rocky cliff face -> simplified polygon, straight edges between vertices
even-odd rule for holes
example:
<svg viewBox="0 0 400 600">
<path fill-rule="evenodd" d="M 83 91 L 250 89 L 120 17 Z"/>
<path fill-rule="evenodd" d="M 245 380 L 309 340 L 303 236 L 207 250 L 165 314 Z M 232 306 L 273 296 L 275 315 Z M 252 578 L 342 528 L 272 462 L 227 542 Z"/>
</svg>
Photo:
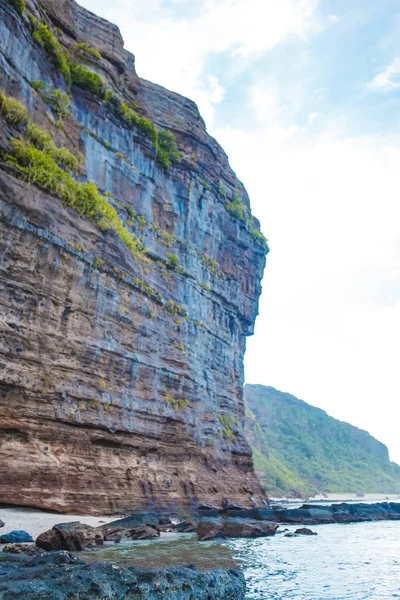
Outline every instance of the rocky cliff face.
<svg viewBox="0 0 400 600">
<path fill-rule="evenodd" d="M 22 504 L 66 511 L 109 513 L 149 506 L 168 508 L 204 501 L 220 505 L 226 499 L 248 505 L 264 500 L 263 490 L 253 472 L 251 453 L 244 437 L 243 364 L 246 337 L 253 330 L 267 248 L 249 208 L 247 193 L 235 176 L 221 147 L 208 134 L 194 102 L 137 77 L 133 56 L 124 50 L 119 29 L 68 0 L 29 0 L 25 7 L 17 0 L 0 0 L 0 85 L 3 91 L 0 115 L 0 503 Z M 81 182 L 94 181 L 97 196 L 114 216 L 102 218 L 93 210 L 72 202 L 71 181 L 62 179 L 60 171 Z M 30 124 L 10 111 L 6 98 L 15 97 L 28 108 Z M 66 159 L 56 158 L 54 148 L 65 148 L 82 160 L 80 171 Z M 51 135 L 46 143 L 31 124 Z M 86 72 L 99 74 L 91 84 Z M 161 144 L 165 130 L 174 133 L 168 138 Z"/>
</svg>

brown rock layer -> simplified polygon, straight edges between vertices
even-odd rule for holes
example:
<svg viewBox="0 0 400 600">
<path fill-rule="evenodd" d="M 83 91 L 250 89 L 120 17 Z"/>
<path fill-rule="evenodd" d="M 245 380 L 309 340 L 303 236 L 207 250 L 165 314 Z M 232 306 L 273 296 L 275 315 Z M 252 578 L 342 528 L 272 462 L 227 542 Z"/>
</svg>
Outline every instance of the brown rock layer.
<svg viewBox="0 0 400 600">
<path fill-rule="evenodd" d="M 265 497 L 253 470 L 251 454 L 243 432 L 243 358 L 246 336 L 252 334 L 266 254 L 246 224 L 226 209 L 236 193 L 248 208 L 248 196 L 229 166 L 225 153 L 208 134 L 193 102 L 136 77 L 134 57 L 125 51 L 118 29 L 68 0 L 32 0 L 27 7 L 39 19 L 61 28 L 57 35 L 65 51 L 73 52 L 77 41 L 87 42 L 102 52 L 102 61 L 84 57 L 84 66 L 98 72 L 113 92 L 139 103 L 137 110 L 161 127 L 175 132 L 183 160 L 168 173 L 156 163 L 153 145 L 141 130 L 129 130 L 98 99 L 74 86 L 72 93 L 32 35 L 32 27 L 26 14 L 21 16 L 4 0 L 0 6 L 0 80 L 2 88 L 28 105 L 32 119 L 51 133 L 56 143 L 85 154 L 86 174 L 110 199 L 126 226 L 143 239 L 152 261 L 144 265 L 134 258 L 115 234 L 82 217 L 58 199 L 16 177 L 16 170 L 4 161 L 0 163 L 0 503 L 24 504 L 69 512 L 113 513 L 146 507 L 170 509 L 203 501 L 221 505 L 224 499 L 250 506 Z M 29 84 L 39 79 L 72 94 L 71 113 L 61 128 L 54 127 L 51 110 Z M 0 149 L 4 157 L 15 131 L 0 116 Z M 167 267 L 173 254 L 181 269 Z"/>
</svg>

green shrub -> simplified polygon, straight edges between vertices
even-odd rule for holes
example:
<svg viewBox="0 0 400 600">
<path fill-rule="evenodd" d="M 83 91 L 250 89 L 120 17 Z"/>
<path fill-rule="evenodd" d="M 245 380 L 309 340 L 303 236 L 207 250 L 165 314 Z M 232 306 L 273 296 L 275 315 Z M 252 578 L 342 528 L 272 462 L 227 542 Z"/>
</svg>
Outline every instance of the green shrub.
<svg viewBox="0 0 400 600">
<path fill-rule="evenodd" d="M 70 63 L 71 79 L 72 84 L 90 92 L 96 96 L 101 96 L 103 92 L 103 86 L 104 84 L 102 78 L 96 73 L 77 64 Z"/>
<path fill-rule="evenodd" d="M 175 411 L 177 411 L 181 410 L 190 405 L 190 403 L 188 399 L 178 399 L 169 394 L 165 394 L 164 397 L 165 402 L 170 406 L 172 406 Z"/>
<path fill-rule="evenodd" d="M 72 207 L 82 215 L 93 219 L 103 228 L 113 230 L 128 248 L 135 257 L 145 261 L 143 245 L 123 225 L 116 210 L 100 192 L 94 182 L 79 183 L 72 177 L 71 173 L 66 171 L 57 164 L 57 160 L 63 163 L 69 150 L 57 147 L 56 161 L 53 155 L 54 150 L 41 150 L 32 145 L 20 140 L 13 140 L 13 154 L 9 161 L 17 167 L 26 177 L 29 183 L 35 184 L 52 194 L 59 196 L 65 204 Z M 40 140 L 45 145 L 49 143 L 46 137 L 37 133 L 36 141 Z"/>
<path fill-rule="evenodd" d="M 29 120 L 29 114 L 27 108 L 21 103 L 15 99 L 11 97 L 6 95 L 4 91 L 0 89 L 0 115 L 11 125 L 15 127 L 19 128 L 27 124 Z"/>
<path fill-rule="evenodd" d="M 64 119 L 70 113 L 69 108 L 71 100 L 71 96 L 65 92 L 48 84 L 43 84 L 45 83 L 41 80 L 31 82 L 31 86 L 42 95 L 43 99 L 54 111 L 60 120 Z"/>
<path fill-rule="evenodd" d="M 9 4 L 21 15 L 25 12 L 26 8 L 26 4 L 24 0 L 8 0 Z"/>
<path fill-rule="evenodd" d="M 254 241 L 256 243 L 260 245 L 267 253 L 269 250 L 268 241 L 262 232 L 251 225 L 249 229 L 249 232 L 251 237 Z"/>
<path fill-rule="evenodd" d="M 227 209 L 229 213 L 238 218 L 242 221 L 246 221 L 247 208 L 243 201 L 241 196 L 236 192 L 231 203 L 227 205 Z"/>
<path fill-rule="evenodd" d="M 156 157 L 159 164 L 169 171 L 173 162 L 178 162 L 182 159 L 178 149 L 176 139 L 172 132 L 164 130 L 158 130 L 156 126 L 148 119 L 139 115 L 130 107 L 113 94 L 112 90 L 108 89 L 104 94 L 103 101 L 114 114 L 129 126 L 134 126 L 144 132 L 147 137 L 151 140 L 157 151 Z"/>
<path fill-rule="evenodd" d="M 157 160 L 162 167 L 168 171 L 169 171 L 171 167 L 173 162 L 178 162 L 182 159 L 178 149 L 175 135 L 171 132 L 166 130 L 158 130 L 158 139 Z"/>
<path fill-rule="evenodd" d="M 41 23 L 31 17 L 35 29 L 33 36 L 42 46 L 50 60 L 53 64 L 62 74 L 67 83 L 71 84 L 71 77 L 70 66 L 66 55 L 63 50 L 61 45 L 54 34 L 45 23 Z"/>
<path fill-rule="evenodd" d="M 77 44 L 77 47 L 93 57 L 101 61 L 102 57 L 102 56 L 100 52 L 96 49 L 92 47 L 88 44 L 83 42 Z"/>
<path fill-rule="evenodd" d="M 167 266 L 172 269 L 176 269 L 178 267 L 179 263 L 179 258 L 174 254 L 167 254 L 167 262 L 168 260 Z"/>
<path fill-rule="evenodd" d="M 58 148 L 49 134 L 44 130 L 36 125 L 32 122 L 30 122 L 27 128 L 26 136 L 30 143 L 39 150 L 46 151 L 57 164 L 65 167 L 77 173 L 81 170 L 82 164 L 82 157 L 78 158 L 67 149 L 62 147 Z"/>
<path fill-rule="evenodd" d="M 219 415 L 218 418 L 219 421 L 222 426 L 222 432 L 224 437 L 233 439 L 235 442 L 238 438 L 232 428 L 234 426 L 238 426 L 238 420 L 233 417 L 234 416 L 227 414 L 229 415 Z"/>
<path fill-rule="evenodd" d="M 185 308 L 172 300 L 169 300 L 167 306 L 166 305 L 166 310 L 170 313 L 177 316 L 181 316 L 185 318 L 187 318 L 187 312 Z"/>
</svg>

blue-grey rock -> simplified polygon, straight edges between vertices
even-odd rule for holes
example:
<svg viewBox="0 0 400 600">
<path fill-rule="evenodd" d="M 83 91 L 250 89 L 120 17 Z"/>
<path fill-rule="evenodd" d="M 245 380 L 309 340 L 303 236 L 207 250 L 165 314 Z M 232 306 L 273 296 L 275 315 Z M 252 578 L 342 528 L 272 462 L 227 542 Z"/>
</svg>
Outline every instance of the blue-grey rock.
<svg viewBox="0 0 400 600">
<path fill-rule="evenodd" d="M 25 543 L 34 541 L 31 535 L 25 531 L 21 530 L 15 530 L 7 534 L 2 535 L 0 539 L 1 543 L 6 544 L 10 543 L 17 544 Z"/>
<path fill-rule="evenodd" d="M 53 552 L 32 558 L 21 555 L 0 554 L 0 600 L 69 600 L 75 598 L 82 600 L 156 600 L 167 600 L 244 600 L 246 586 L 243 574 L 234 570 L 218 570 L 207 572 L 198 572 L 188 567 L 149 570 L 129 569 L 102 562 L 87 564 L 70 554 L 63 552 Z"/>
<path fill-rule="evenodd" d="M 179 507 L 192 508 L 202 502 L 220 507 L 226 497 L 232 505 L 252 506 L 265 500 L 265 493 L 254 472 L 251 451 L 244 435 L 243 360 L 247 337 L 253 333 L 267 249 L 256 219 L 251 214 L 249 196 L 230 166 L 225 152 L 207 132 L 195 103 L 136 75 L 134 56 L 125 51 L 119 29 L 69 0 L 29 0 L 29 10 L 49 27 L 63 52 L 102 78 L 103 88 L 137 112 L 137 118 L 126 119 L 113 103 L 77 85 L 70 86 L 33 32 L 34 23 L 26 13 L 21 16 L 10 1 L 0 2 L 0 79 L 6 93 L 25 104 L 34 123 L 45 129 L 56 145 L 84 158 L 80 181 L 93 181 L 121 224 L 105 227 L 104 220 L 81 215 L 56 191 L 47 194 L 45 183 L 29 184 L 26 174 L 4 161 L 0 164 L 0 303 L 2 310 L 0 333 L 7 366 L 1 377 L 0 422 L 3 443 L 0 447 L 0 503 L 15 503 L 77 514 L 127 514 L 134 510 L 174 513 Z M 176 137 L 180 158 L 170 166 L 161 163 L 153 127 Z M 60 124 L 46 92 L 37 91 L 39 80 L 71 97 L 69 111 Z M 0 154 L 13 152 L 12 139 L 25 135 L 0 115 Z M 79 41 L 98 49 L 103 57 L 97 59 L 76 46 Z M 132 237 L 142 240 L 146 252 L 131 252 Z"/>
</svg>

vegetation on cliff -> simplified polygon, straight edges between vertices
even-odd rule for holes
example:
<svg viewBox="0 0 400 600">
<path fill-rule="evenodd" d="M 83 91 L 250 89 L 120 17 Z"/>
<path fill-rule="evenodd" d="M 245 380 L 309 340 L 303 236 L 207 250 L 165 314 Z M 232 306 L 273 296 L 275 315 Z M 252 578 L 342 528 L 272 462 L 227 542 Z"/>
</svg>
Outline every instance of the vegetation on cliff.
<svg viewBox="0 0 400 600">
<path fill-rule="evenodd" d="M 368 433 L 331 417 L 323 411 L 311 406 L 289 394 L 280 392 L 272 388 L 259 385 L 245 385 L 245 392 L 247 437 L 253 449 L 255 466 L 265 487 L 270 495 L 284 495 L 295 496 L 329 492 L 368 493 L 400 493 L 400 465 L 390 462 L 387 448 Z"/>
</svg>

